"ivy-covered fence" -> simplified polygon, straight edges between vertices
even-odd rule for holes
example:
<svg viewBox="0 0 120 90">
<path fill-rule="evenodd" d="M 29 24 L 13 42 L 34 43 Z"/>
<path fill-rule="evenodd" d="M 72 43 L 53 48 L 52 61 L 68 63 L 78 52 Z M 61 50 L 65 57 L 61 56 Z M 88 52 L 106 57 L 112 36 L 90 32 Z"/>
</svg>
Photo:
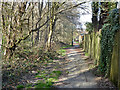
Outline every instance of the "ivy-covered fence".
<svg viewBox="0 0 120 90">
<path fill-rule="evenodd" d="M 100 58 L 103 53 L 103 55 L 107 53 L 108 53 L 108 52 L 104 50 L 104 52 L 101 52 L 101 45 L 100 47 L 101 43 L 100 42 L 101 40 L 100 35 L 101 37 L 101 32 L 97 32 L 95 35 L 95 33 L 87 34 L 84 36 L 84 43 L 83 47 L 86 53 L 88 53 L 89 56 L 93 59 L 95 64 L 99 66 L 102 66 L 100 65 L 103 64 L 104 66 L 105 62 L 104 61 L 101 63 Z M 114 82 L 118 87 L 118 84 L 120 88 L 120 30 L 117 32 L 116 33 L 114 39 L 114 43 L 113 48 L 110 59 L 109 67 L 107 67 L 107 65 L 104 67 L 104 69 L 102 67 L 99 68 L 104 70 L 105 68 L 110 68 L 110 72 L 108 76 L 109 76 L 110 80 Z M 106 74 L 105 71 L 104 74 Z M 102 73 L 102 70 L 101 71 Z"/>
<path fill-rule="evenodd" d="M 101 73 L 105 75 L 105 77 L 109 77 L 111 81 L 113 81 L 116 85 L 120 87 L 120 40 L 119 42 L 120 38 L 120 33 L 119 16 L 119 10 L 117 9 L 112 10 L 109 14 L 109 15 L 106 20 L 105 24 L 104 24 L 102 29 L 97 32 L 93 32 L 84 36 L 84 48 L 85 52 L 87 52 L 90 57 L 94 59 L 95 64 L 98 65 L 98 69 Z"/>
</svg>

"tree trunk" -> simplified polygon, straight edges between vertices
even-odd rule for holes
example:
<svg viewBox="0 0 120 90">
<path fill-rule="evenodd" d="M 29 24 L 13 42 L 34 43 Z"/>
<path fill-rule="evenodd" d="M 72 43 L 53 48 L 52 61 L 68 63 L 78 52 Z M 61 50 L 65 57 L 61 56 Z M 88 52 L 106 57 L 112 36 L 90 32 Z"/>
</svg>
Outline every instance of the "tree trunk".
<svg viewBox="0 0 120 90">
<path fill-rule="evenodd" d="M 39 18 L 41 18 L 42 10 L 43 9 L 43 0 L 42 1 L 40 5 L 40 0 L 38 4 L 38 10 L 39 10 Z M 37 31 L 36 42 L 38 42 L 39 41 L 39 32 L 40 30 Z M 39 22 L 39 23 L 41 23 Z M 40 24 L 39 25 L 40 26 Z M 41 41 L 41 40 L 40 41 Z"/>
<path fill-rule="evenodd" d="M 109 7 L 108 7 L 108 2 L 101 2 L 101 6 L 105 8 L 101 8 L 101 13 L 100 14 L 99 26 L 98 29 L 101 29 L 104 24 L 105 19 L 107 18 L 108 15 L 108 10 L 105 9 L 106 8 L 108 9 Z M 104 9 L 105 9 L 105 10 Z"/>
<path fill-rule="evenodd" d="M 98 11 L 98 2 L 93 2 L 92 5 L 92 20 L 94 32 L 95 31 L 99 30 L 98 29 L 98 21 L 97 17 Z"/>
<path fill-rule="evenodd" d="M 33 23 L 34 25 L 34 14 L 32 9 L 32 30 L 34 27 Z M 32 47 L 33 45 L 33 33 L 32 31 L 31 43 L 32 41 Z M 32 4 L 33 6 L 33 3 Z"/>
<path fill-rule="evenodd" d="M 1 15 L 2 11 L 2 3 L 0 3 L 0 90 L 2 89 L 2 47 L 1 49 L 2 41 L 2 25 L 1 27 L 2 14 Z"/>
<path fill-rule="evenodd" d="M 43 47 L 45 48 L 43 49 L 46 49 L 48 37 L 47 38 L 49 26 L 48 22 L 46 28 L 45 32 L 44 43 Z M 48 15 L 47 18 L 48 20 Z"/>
</svg>

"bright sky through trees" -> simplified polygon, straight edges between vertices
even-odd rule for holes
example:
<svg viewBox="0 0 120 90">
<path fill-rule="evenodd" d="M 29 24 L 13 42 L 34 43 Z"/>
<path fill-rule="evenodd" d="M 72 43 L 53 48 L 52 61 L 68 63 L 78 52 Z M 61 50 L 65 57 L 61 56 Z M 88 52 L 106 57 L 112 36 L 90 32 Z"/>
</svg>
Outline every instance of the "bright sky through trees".
<svg viewBox="0 0 120 90">
<path fill-rule="evenodd" d="M 85 29 L 86 27 L 84 24 L 87 22 L 92 22 L 91 17 L 92 19 L 92 11 L 91 6 L 91 2 L 87 2 L 86 4 L 88 7 L 89 13 L 84 15 L 81 15 L 80 20 L 80 21 L 82 24 L 82 28 Z"/>
</svg>

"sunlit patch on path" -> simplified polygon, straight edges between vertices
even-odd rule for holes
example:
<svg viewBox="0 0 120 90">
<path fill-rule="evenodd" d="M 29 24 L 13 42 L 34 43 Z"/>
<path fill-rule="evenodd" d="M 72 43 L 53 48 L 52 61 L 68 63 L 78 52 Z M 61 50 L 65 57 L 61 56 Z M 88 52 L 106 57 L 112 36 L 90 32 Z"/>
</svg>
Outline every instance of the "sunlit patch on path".
<svg viewBox="0 0 120 90">
<path fill-rule="evenodd" d="M 83 55 L 84 53 L 80 47 L 79 49 L 79 45 L 75 43 L 73 47 L 65 49 L 67 50 L 66 60 L 70 60 L 69 61 L 63 68 L 65 69 L 63 70 L 68 72 L 67 76 L 62 76 L 57 83 L 56 81 L 56 87 L 61 88 L 95 88 L 99 87 L 97 85 L 96 78 L 89 69 L 88 67 L 88 63 L 86 63 L 85 59 L 89 57 L 83 57 Z"/>
</svg>

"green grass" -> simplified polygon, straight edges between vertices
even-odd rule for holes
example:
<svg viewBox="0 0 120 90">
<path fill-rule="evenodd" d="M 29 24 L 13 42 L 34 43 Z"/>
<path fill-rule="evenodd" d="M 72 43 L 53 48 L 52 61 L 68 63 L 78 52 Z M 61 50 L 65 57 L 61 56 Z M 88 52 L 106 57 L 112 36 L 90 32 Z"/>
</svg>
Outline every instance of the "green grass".
<svg viewBox="0 0 120 90">
<path fill-rule="evenodd" d="M 44 82 L 38 81 L 38 82 L 35 86 L 36 89 L 43 88 L 49 88 L 54 84 L 51 82 Z"/>
<path fill-rule="evenodd" d="M 61 71 L 53 71 L 50 75 L 49 77 L 46 77 L 42 76 L 44 77 L 40 77 L 44 79 L 44 82 L 39 81 L 35 86 L 35 88 L 51 88 L 55 81 L 58 80 L 59 76 L 61 75 Z"/>
<path fill-rule="evenodd" d="M 17 88 L 18 89 L 24 88 L 24 86 L 22 85 L 18 85 Z"/>
<path fill-rule="evenodd" d="M 89 56 L 88 53 L 85 53 L 85 56 Z"/>
<path fill-rule="evenodd" d="M 32 88 L 32 84 L 31 83 L 25 86 L 27 87 L 24 88 L 28 88 L 26 89 Z"/>
<path fill-rule="evenodd" d="M 65 49 L 61 49 L 57 52 L 63 56 L 67 55 L 66 54 L 66 50 Z"/>
<path fill-rule="evenodd" d="M 76 43 L 79 43 L 77 40 Z"/>
<path fill-rule="evenodd" d="M 63 73 L 60 71 L 53 71 L 53 73 L 54 73 L 58 76 L 59 76 Z"/>
<path fill-rule="evenodd" d="M 21 85 L 18 85 L 17 88 L 24 88 L 24 87 L 28 89 L 30 88 L 35 88 L 35 90 L 39 90 L 41 88 L 49 88 L 49 89 L 53 86 L 54 82 L 58 80 L 59 76 L 63 73 L 60 71 L 53 71 L 49 74 L 45 74 L 44 70 L 43 72 L 39 72 L 39 75 L 34 76 L 37 78 L 40 78 L 44 80 L 40 80 L 32 87 L 32 83 L 29 84 L 25 86 Z"/>
<path fill-rule="evenodd" d="M 56 52 L 60 54 L 63 56 L 67 55 L 66 54 L 66 50 L 65 49 L 73 46 L 71 45 L 66 45 L 66 46 L 59 48 L 61 49 Z"/>
<path fill-rule="evenodd" d="M 73 46 L 71 45 L 67 45 L 61 48 L 63 49 L 68 48 Z"/>
<path fill-rule="evenodd" d="M 34 77 L 39 78 L 45 78 L 45 75 L 37 75 Z"/>
</svg>

